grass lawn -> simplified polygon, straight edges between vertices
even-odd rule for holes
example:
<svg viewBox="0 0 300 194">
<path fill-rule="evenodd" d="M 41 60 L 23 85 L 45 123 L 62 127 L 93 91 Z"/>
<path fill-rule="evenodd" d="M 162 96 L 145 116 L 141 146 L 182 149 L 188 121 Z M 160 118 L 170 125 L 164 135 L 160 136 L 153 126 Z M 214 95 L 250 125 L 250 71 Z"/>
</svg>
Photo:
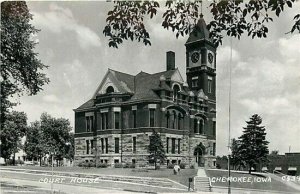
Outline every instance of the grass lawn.
<svg viewBox="0 0 300 194">
<path fill-rule="evenodd" d="M 256 189 L 263 190 L 272 190 L 289 192 L 293 192 L 298 191 L 294 189 L 281 182 L 271 178 L 271 181 L 263 182 L 259 182 L 259 180 L 269 178 L 268 174 L 262 174 L 264 175 L 258 174 L 247 174 L 235 172 L 231 172 L 231 176 L 237 178 L 241 177 L 245 177 L 246 180 L 253 180 L 252 182 L 244 181 L 231 181 L 231 187 L 242 188 Z M 215 170 L 206 170 L 207 174 L 211 179 L 211 181 L 213 177 L 217 178 L 218 177 L 226 177 L 228 176 L 227 171 Z M 212 182 L 212 186 L 217 186 L 226 187 L 228 186 L 228 182 L 218 181 L 214 178 L 215 182 Z"/>
<path fill-rule="evenodd" d="M 193 177 L 197 175 L 197 169 L 181 169 L 179 174 L 175 175 L 173 173 L 173 169 L 167 169 L 151 170 L 141 169 L 135 168 L 137 169 L 125 168 L 93 168 L 71 167 L 54 167 L 54 171 L 72 172 L 81 173 L 86 173 L 106 175 L 113 175 L 132 176 L 143 177 L 164 178 L 168 178 L 175 181 L 185 185 L 188 186 L 188 179 L 189 177 Z M 1 166 L 1 168 L 8 168 L 23 169 L 42 170 L 51 171 L 51 167 L 28 166 Z"/>
</svg>

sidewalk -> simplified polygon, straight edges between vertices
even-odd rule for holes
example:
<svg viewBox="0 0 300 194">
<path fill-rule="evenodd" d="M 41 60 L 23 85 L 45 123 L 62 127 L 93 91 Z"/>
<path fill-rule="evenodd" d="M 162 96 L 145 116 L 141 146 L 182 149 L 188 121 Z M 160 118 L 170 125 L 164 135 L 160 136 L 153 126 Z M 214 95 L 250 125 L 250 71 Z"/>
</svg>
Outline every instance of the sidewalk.
<svg viewBox="0 0 300 194">
<path fill-rule="evenodd" d="M 132 193 L 134 192 L 127 192 L 122 190 L 122 189 L 103 188 L 99 188 L 80 186 L 76 186 L 61 184 L 55 184 L 54 186 L 54 190 L 56 193 L 61 192 L 69 194 L 83 194 L 81 193 L 88 194 L 96 194 L 100 193 L 109 194 L 119 194 L 117 193 L 123 194 L 127 194 Z M 1 180 L 2 182 L 13 183 L 14 185 L 21 186 L 28 186 L 28 185 L 37 187 L 36 189 L 36 193 L 38 194 L 40 189 L 48 190 L 50 193 L 51 189 L 50 184 L 42 183 L 40 183 L 36 181 L 25 180 L 6 178 L 2 178 L 1 176 Z M 1 187 L 1 193 L 5 193 L 5 189 L 3 191 Z"/>
</svg>

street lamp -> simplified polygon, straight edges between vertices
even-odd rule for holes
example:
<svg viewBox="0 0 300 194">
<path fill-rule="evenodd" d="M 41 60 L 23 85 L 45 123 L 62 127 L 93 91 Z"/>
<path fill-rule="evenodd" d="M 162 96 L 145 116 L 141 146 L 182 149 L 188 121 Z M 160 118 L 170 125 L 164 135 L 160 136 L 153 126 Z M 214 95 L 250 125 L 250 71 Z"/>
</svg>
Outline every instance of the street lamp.
<svg viewBox="0 0 300 194">
<path fill-rule="evenodd" d="M 51 154 L 51 193 L 53 194 L 54 193 L 53 190 L 53 181 L 54 183 L 53 178 L 53 164 L 55 163 L 53 163 L 55 151 L 52 151 Z"/>
</svg>

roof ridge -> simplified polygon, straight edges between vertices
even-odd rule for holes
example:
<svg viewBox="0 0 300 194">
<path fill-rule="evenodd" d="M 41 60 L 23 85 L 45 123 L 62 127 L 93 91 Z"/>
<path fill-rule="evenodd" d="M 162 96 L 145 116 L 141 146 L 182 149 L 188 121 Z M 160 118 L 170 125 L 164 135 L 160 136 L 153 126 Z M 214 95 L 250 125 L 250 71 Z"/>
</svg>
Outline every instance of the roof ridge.
<svg viewBox="0 0 300 194">
<path fill-rule="evenodd" d="M 167 70 L 159 72 L 153 74 L 149 74 L 152 75 L 159 74 L 167 72 L 174 71 L 178 70 L 178 67 L 176 67 L 176 68 L 171 70 Z"/>
<path fill-rule="evenodd" d="M 131 76 L 135 77 L 134 76 L 134 75 L 127 73 L 123 73 L 125 72 L 118 71 L 108 68 L 108 70 L 114 71 L 114 72 L 123 74 Z"/>
</svg>

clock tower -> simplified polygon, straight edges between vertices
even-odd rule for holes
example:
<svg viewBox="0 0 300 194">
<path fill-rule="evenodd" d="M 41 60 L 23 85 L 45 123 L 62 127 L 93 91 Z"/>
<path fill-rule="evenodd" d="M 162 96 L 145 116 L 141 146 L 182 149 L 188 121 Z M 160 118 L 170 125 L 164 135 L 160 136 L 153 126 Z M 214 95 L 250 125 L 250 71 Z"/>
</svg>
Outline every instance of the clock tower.
<svg viewBox="0 0 300 194">
<path fill-rule="evenodd" d="M 187 82 L 189 86 L 190 90 L 197 94 L 202 90 L 209 100 L 214 101 L 216 100 L 216 47 L 213 43 L 209 36 L 209 32 L 206 24 L 203 18 L 203 15 L 201 15 L 199 20 L 193 31 L 191 32 L 187 41 L 185 45 L 186 47 L 186 66 Z"/>
</svg>

